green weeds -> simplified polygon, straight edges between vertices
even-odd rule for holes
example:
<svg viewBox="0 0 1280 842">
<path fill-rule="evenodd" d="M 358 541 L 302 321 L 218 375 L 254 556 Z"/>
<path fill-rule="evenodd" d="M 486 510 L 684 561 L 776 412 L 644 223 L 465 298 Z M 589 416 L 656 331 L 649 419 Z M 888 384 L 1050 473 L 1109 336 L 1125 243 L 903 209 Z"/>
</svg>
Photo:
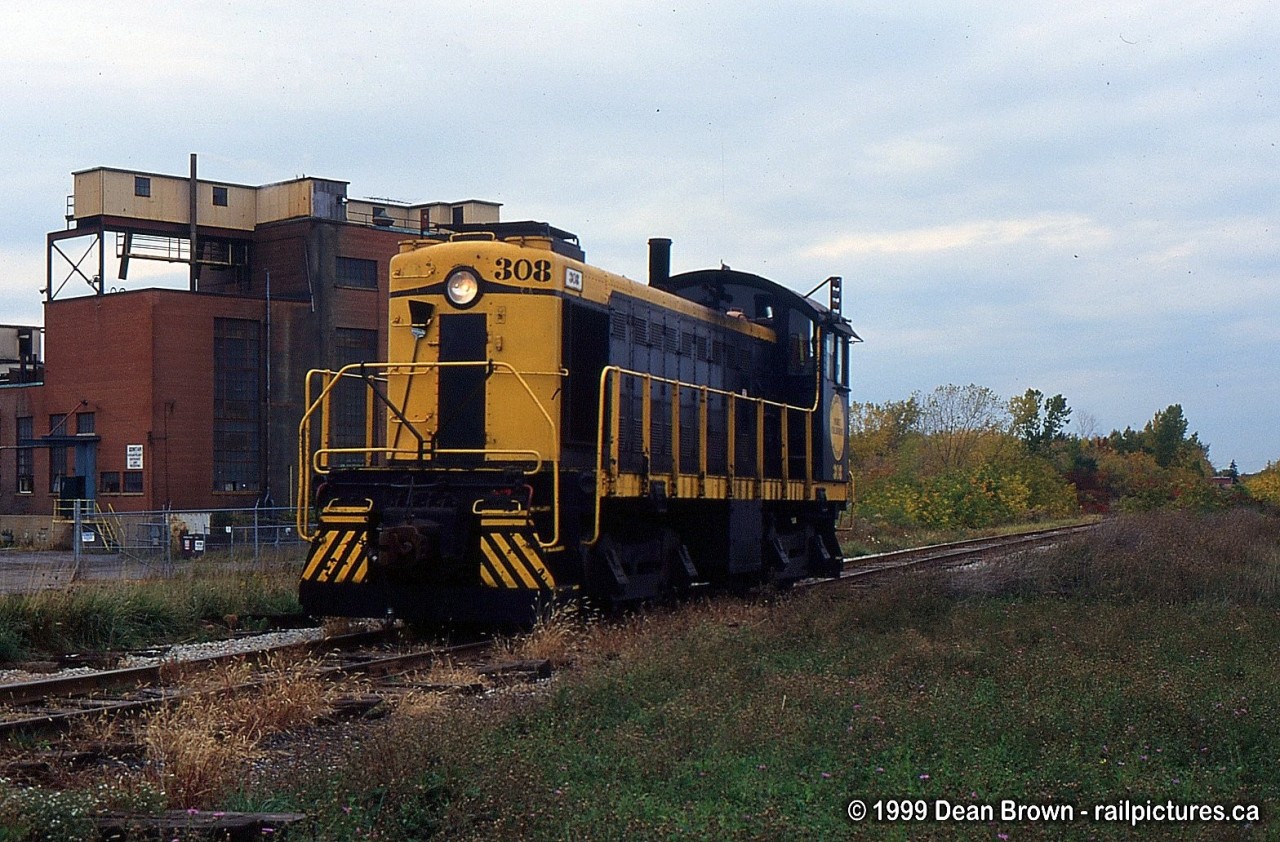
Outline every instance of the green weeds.
<svg viewBox="0 0 1280 842">
<path fill-rule="evenodd" d="M 157 580 L 80 584 L 67 589 L 0 596 L 0 662 L 26 657 L 84 651 L 127 648 L 201 637 L 208 633 L 207 623 L 232 615 L 299 612 L 294 574 L 273 575 L 220 573 Z"/>
<path fill-rule="evenodd" d="M 645 839 L 1012 838 L 1209 838 L 1270 832 L 1280 805 L 1280 702 L 1273 690 L 1280 625 L 1275 589 L 1279 525 L 1255 512 L 1153 516 L 1110 524 L 1087 537 L 1001 565 L 944 574 L 906 575 L 884 588 L 810 590 L 767 601 L 716 600 L 617 624 L 571 625 L 550 635 L 575 666 L 545 691 L 403 710 L 337 751 L 210 807 L 309 812 L 305 839 Z M 850 823 L 845 808 L 851 799 L 918 798 L 976 805 L 1002 800 L 1083 807 L 1120 801 L 1261 805 L 1263 825 L 1173 824 L 979 822 L 967 825 Z"/>
</svg>

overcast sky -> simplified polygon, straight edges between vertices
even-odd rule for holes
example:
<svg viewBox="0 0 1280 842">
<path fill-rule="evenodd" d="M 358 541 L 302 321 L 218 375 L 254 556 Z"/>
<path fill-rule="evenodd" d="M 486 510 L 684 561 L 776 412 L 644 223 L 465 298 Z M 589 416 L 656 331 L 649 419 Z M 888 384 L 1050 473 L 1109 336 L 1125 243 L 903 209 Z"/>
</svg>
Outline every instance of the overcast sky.
<svg viewBox="0 0 1280 842">
<path fill-rule="evenodd" d="M 649 236 L 671 237 L 675 272 L 728 263 L 805 292 L 830 274 L 845 277 L 845 312 L 866 342 L 855 348 L 854 400 L 883 402 L 948 383 L 984 385 L 1007 397 L 1031 388 L 1064 395 L 1087 433 L 1143 425 L 1156 411 L 1178 402 L 1217 466 L 1255 470 L 1280 457 L 1279 251 L 1275 229 L 1280 188 L 1280 3 L 1236 0 L 903 3 L 899 2 L 423 3 L 0 2 L 0 137 L 0 323 L 41 323 L 45 232 L 61 229 L 73 170 L 109 166 L 183 175 L 194 151 L 204 178 L 255 185 L 309 175 L 349 181 L 349 195 L 425 201 L 479 198 L 503 202 L 503 219 L 540 219 L 579 234 L 590 262 L 642 280 Z"/>
</svg>

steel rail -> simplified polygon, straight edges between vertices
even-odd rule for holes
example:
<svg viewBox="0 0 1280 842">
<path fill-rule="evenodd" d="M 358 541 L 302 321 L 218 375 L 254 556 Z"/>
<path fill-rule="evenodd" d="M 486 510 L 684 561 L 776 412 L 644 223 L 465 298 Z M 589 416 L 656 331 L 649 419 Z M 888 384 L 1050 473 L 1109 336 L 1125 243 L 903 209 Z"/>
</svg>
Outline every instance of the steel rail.
<svg viewBox="0 0 1280 842">
<path fill-rule="evenodd" d="M 0 737 L 24 731 L 57 729 L 88 715 L 127 713 L 177 701 L 192 694 L 179 690 L 156 690 L 168 676 L 185 671 L 202 672 L 222 664 L 237 662 L 259 662 L 279 653 L 307 655 L 373 644 L 386 639 L 387 630 L 375 630 L 334 636 L 312 641 L 297 642 L 269 648 L 181 661 L 167 660 L 156 664 L 0 685 L 0 704 L 16 707 L 45 701 L 80 706 L 67 710 L 48 710 L 10 719 L 0 719 Z M 118 691 L 153 695 L 140 698 L 92 698 L 95 693 Z"/>
<path fill-rule="evenodd" d="M 864 556 L 849 557 L 844 560 L 844 568 L 839 578 L 830 580 L 815 580 L 815 583 L 842 581 L 885 573 L 923 564 L 961 561 L 979 556 L 990 551 L 1049 544 L 1068 536 L 1094 528 L 1097 524 L 1090 523 L 1063 527 L 1056 527 L 1011 535 L 984 537 Z"/>
</svg>

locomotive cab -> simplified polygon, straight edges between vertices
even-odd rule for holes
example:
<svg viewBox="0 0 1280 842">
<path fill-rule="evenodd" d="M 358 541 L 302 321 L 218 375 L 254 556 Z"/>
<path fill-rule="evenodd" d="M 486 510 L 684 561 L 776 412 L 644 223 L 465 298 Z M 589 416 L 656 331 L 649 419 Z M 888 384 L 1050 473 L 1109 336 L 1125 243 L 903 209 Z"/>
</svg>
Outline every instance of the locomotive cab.
<svg viewBox="0 0 1280 842">
<path fill-rule="evenodd" d="M 850 389 L 848 368 L 850 345 L 861 340 L 840 313 L 842 278 L 830 277 L 818 288 L 830 287 L 829 308 L 757 275 L 723 268 L 685 273 L 664 279 L 659 272 L 657 283 L 668 292 L 771 328 L 776 336 L 769 368 L 753 383 L 755 394 L 784 404 L 816 407 L 810 422 L 823 428 L 814 428 L 821 446 L 813 453 L 817 475 L 839 480 L 846 476 L 847 413 Z"/>
</svg>

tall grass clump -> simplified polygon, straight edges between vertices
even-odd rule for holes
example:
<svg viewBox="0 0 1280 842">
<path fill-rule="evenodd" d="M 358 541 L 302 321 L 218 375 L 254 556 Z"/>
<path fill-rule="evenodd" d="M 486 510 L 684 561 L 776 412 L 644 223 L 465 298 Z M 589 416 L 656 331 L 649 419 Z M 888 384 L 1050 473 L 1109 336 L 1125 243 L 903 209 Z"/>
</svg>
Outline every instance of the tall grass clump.
<svg viewBox="0 0 1280 842">
<path fill-rule="evenodd" d="M 590 628 L 597 619 L 596 614 L 578 602 L 572 601 L 547 606 L 540 611 L 531 630 L 527 633 L 501 641 L 502 649 L 512 657 L 524 660 L 547 660 L 557 667 L 569 665 L 578 657 L 589 637 Z"/>
<path fill-rule="evenodd" d="M 204 637 L 209 634 L 208 623 L 232 615 L 300 612 L 296 596 L 296 581 L 292 575 L 241 575 L 224 573 L 164 579 L 83 583 L 64 589 L 0 596 L 0 661 L 33 656 L 136 647 Z"/>
</svg>

